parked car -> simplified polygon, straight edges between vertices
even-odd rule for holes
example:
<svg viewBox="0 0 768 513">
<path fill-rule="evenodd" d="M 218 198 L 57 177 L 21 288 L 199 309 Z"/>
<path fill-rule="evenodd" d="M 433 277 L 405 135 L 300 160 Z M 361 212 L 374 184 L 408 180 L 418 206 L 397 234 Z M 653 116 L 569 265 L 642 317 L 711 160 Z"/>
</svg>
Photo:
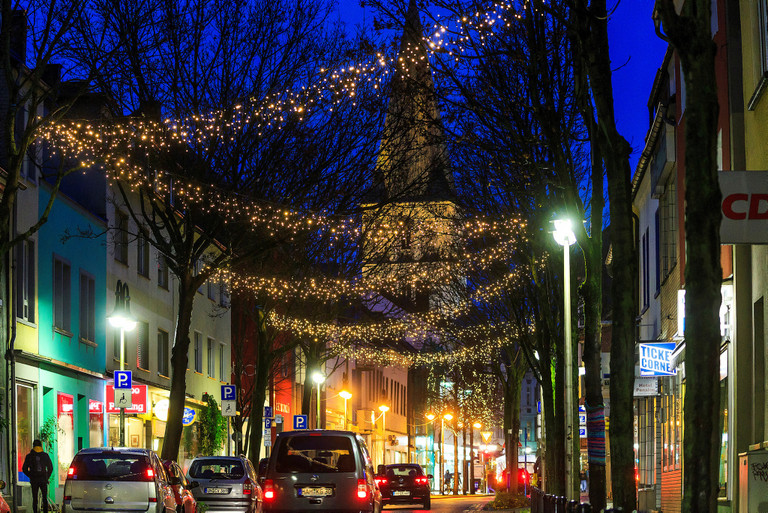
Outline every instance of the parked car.
<svg viewBox="0 0 768 513">
<path fill-rule="evenodd" d="M 178 464 L 170 459 L 163 462 L 163 463 L 174 493 L 174 497 L 176 501 L 176 509 L 177 513 L 196 513 L 196 501 L 191 491 L 194 488 L 198 487 L 199 483 L 195 481 L 189 481 Z"/>
<path fill-rule="evenodd" d="M 258 483 L 256 472 L 248 459 L 242 456 L 212 456 L 195 458 L 191 463 L 188 472 L 189 479 L 197 482 L 198 486 L 193 488 L 192 492 L 197 502 L 206 505 L 208 513 L 261 513 L 263 501 L 262 490 Z"/>
<path fill-rule="evenodd" d="M 265 510 L 269 512 L 318 512 L 333 511 L 379 513 L 382 508 L 380 491 L 375 482 L 372 462 L 364 440 L 357 434 L 346 431 L 318 430 L 314 431 L 289 431 L 278 434 L 267 467 L 264 484 Z"/>
<path fill-rule="evenodd" d="M 381 491 L 383 505 L 396 504 L 410 504 L 419 503 L 423 505 L 423 509 L 429 510 L 431 506 L 431 491 L 429 481 L 434 476 L 425 474 L 421 466 L 413 463 L 384 465 L 379 466 L 379 472 L 376 477 L 376 481 Z"/>
<path fill-rule="evenodd" d="M 72 513 L 85 510 L 105 512 L 134 510 L 155 513 L 176 513 L 176 500 L 167 474 L 156 453 L 146 449 L 124 448 L 88 448 L 80 451 L 76 454 L 68 470 L 63 492 L 62 513 Z"/>
</svg>

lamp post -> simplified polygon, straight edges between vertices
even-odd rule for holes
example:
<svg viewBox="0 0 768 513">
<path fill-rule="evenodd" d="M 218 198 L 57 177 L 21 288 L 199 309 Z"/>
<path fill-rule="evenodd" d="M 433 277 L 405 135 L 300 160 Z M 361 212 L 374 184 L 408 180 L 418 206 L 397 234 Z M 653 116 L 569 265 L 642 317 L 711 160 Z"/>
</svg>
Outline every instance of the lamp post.
<svg viewBox="0 0 768 513">
<path fill-rule="evenodd" d="M 115 292 L 115 306 L 113 312 L 106 317 L 112 326 L 120 330 L 120 370 L 123 371 L 125 366 L 125 351 L 124 344 L 125 332 L 133 330 L 137 323 L 130 311 L 130 297 L 128 284 L 118 279 Z M 125 407 L 120 407 L 119 443 L 121 447 L 125 447 Z"/>
<path fill-rule="evenodd" d="M 470 429 L 470 464 L 469 468 L 470 476 L 470 494 L 475 494 L 474 479 L 474 473 L 475 469 L 474 464 L 474 454 L 475 450 L 474 443 L 474 433 L 475 429 L 482 429 L 482 424 L 476 421 L 472 425 Z"/>
<path fill-rule="evenodd" d="M 445 466 L 445 461 L 443 448 L 444 438 L 444 432 L 445 422 L 441 422 L 441 444 L 440 448 L 441 464 L 440 468 L 441 474 L 441 479 L 443 483 L 441 487 L 441 493 L 445 495 L 445 484 L 444 480 Z M 453 415 L 451 413 L 447 413 L 442 416 L 444 421 L 448 421 L 449 422 L 453 419 Z"/>
<path fill-rule="evenodd" d="M 390 408 L 386 405 L 383 404 L 379 406 L 379 409 L 382 413 L 382 421 L 383 441 L 382 464 L 386 464 L 386 443 L 387 439 L 386 430 L 386 412 L 388 412 Z"/>
<path fill-rule="evenodd" d="M 485 489 L 488 493 L 488 483 L 487 461 L 484 461 L 483 468 L 483 478 L 485 485 Z M 481 435 L 485 444 L 487 450 L 489 441 L 492 435 L 492 431 L 481 431 Z"/>
<path fill-rule="evenodd" d="M 321 429 L 321 388 L 322 384 L 325 380 L 325 376 L 322 372 L 318 370 L 312 374 L 312 381 L 316 384 L 317 388 L 317 411 L 315 427 L 317 429 Z"/>
<path fill-rule="evenodd" d="M 352 395 L 348 390 L 344 389 L 338 394 L 344 399 L 344 428 L 346 431 L 347 427 L 347 420 L 348 416 L 347 405 L 348 400 L 351 399 Z"/>
<path fill-rule="evenodd" d="M 426 414 L 426 418 L 429 420 L 432 427 L 432 439 L 430 444 L 430 448 L 432 465 L 432 474 L 437 475 L 436 461 L 435 450 L 435 425 L 433 421 L 436 417 L 435 413 L 429 412 Z M 439 474 L 437 479 L 432 482 L 439 482 Z"/>
<path fill-rule="evenodd" d="M 566 409 L 565 420 L 565 439 L 566 461 L 565 475 L 566 495 L 568 499 L 573 499 L 573 448 L 571 444 L 571 439 L 573 435 L 573 361 L 573 352 L 571 338 L 570 264 L 570 246 L 577 242 L 572 227 L 570 219 L 559 219 L 554 221 L 555 230 L 553 235 L 557 243 L 564 247 L 564 310 L 563 314 L 564 324 L 565 368 L 565 405 Z"/>
</svg>

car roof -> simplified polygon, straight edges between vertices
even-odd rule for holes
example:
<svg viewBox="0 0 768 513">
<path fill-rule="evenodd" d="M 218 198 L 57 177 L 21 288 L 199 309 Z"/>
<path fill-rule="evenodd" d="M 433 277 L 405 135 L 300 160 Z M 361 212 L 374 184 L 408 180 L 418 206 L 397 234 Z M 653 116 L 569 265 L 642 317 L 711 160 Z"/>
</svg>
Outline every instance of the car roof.
<svg viewBox="0 0 768 513">
<path fill-rule="evenodd" d="M 197 457 L 192 461 L 215 460 L 225 460 L 240 461 L 244 458 L 240 456 L 229 456 L 224 455 L 220 456 L 201 456 Z"/>
<path fill-rule="evenodd" d="M 351 431 L 335 430 L 324 430 L 302 430 L 284 431 L 277 434 L 277 436 L 284 437 L 289 436 L 310 435 L 319 436 L 317 435 L 345 436 L 356 437 L 357 433 Z"/>
<path fill-rule="evenodd" d="M 78 451 L 78 454 L 95 454 L 107 452 L 116 452 L 128 454 L 135 454 L 148 455 L 152 453 L 152 451 L 148 449 L 140 448 L 116 447 L 93 447 L 91 448 L 85 448 Z"/>
</svg>

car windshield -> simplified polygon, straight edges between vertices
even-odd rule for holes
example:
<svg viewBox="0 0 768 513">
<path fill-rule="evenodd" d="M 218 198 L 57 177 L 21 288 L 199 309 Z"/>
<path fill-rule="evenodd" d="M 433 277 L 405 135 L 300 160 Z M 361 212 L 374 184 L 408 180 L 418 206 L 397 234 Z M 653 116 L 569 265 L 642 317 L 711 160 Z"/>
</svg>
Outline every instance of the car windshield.
<svg viewBox="0 0 768 513">
<path fill-rule="evenodd" d="M 401 477 L 405 476 L 410 477 L 422 476 L 423 474 L 421 467 L 417 465 L 388 465 L 385 469 L 385 475 L 389 477 Z"/>
<path fill-rule="evenodd" d="M 289 472 L 333 473 L 338 472 L 354 472 L 356 467 L 351 441 L 348 437 L 338 436 L 296 435 L 286 438 L 280 446 L 277 458 L 276 471 L 280 473 Z"/>
<path fill-rule="evenodd" d="M 72 477 L 80 481 L 86 480 L 95 481 L 142 481 L 147 479 L 147 471 L 151 468 L 148 458 L 144 455 L 107 451 L 109 452 L 77 454 L 72 463 L 73 471 Z"/>
<path fill-rule="evenodd" d="M 194 479 L 237 479 L 242 478 L 245 474 L 244 468 L 242 464 L 239 460 L 210 458 L 210 459 L 195 460 L 190 467 L 189 472 L 190 477 Z"/>
</svg>

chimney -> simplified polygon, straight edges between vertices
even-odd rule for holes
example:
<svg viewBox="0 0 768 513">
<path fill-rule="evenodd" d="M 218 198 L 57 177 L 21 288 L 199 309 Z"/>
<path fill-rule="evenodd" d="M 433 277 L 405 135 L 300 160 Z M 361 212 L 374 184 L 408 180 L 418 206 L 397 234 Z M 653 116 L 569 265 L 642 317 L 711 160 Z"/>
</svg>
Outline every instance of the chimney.
<svg viewBox="0 0 768 513">
<path fill-rule="evenodd" d="M 26 63 L 27 22 L 26 11 L 19 9 L 12 11 L 11 24 L 10 49 L 12 58 L 14 57 L 22 64 Z"/>
</svg>

